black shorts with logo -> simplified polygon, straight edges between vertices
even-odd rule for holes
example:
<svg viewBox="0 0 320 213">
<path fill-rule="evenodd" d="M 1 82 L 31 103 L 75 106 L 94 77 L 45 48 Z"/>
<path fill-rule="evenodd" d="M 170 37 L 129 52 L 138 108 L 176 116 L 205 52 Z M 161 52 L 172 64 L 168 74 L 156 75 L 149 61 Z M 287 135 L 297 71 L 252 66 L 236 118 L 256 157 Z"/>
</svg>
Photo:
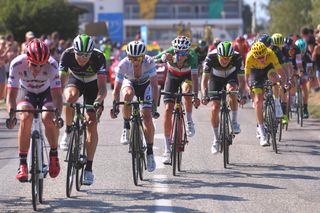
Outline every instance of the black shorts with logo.
<svg viewBox="0 0 320 213">
<path fill-rule="evenodd" d="M 52 98 L 50 88 L 49 86 L 44 92 L 37 94 L 30 92 L 26 89 L 23 87 L 21 87 L 19 91 L 18 99 L 17 100 L 20 105 L 22 102 L 26 102 L 30 103 L 33 107 L 35 109 L 42 109 L 43 106 L 49 105 L 53 105 L 52 102 Z"/>
</svg>

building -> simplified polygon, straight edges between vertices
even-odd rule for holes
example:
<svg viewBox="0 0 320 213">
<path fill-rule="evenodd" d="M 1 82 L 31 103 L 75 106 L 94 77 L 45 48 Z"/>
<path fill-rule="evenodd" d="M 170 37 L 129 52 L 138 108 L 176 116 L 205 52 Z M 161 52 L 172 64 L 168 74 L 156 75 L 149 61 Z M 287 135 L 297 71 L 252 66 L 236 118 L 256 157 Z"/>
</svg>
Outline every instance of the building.
<svg viewBox="0 0 320 213">
<path fill-rule="evenodd" d="M 122 40 L 127 41 L 134 39 L 136 35 L 141 32 L 142 28 L 147 30 L 147 37 L 148 41 L 157 41 L 160 43 L 166 43 L 176 36 L 178 32 L 191 30 L 193 39 L 196 40 L 204 37 L 205 27 L 210 26 L 214 37 L 218 37 L 222 39 L 231 39 L 242 33 L 243 26 L 242 15 L 242 0 L 119 0 L 115 1 L 111 0 L 69 0 L 71 3 L 83 8 L 89 8 L 88 13 L 79 18 L 82 23 L 86 22 L 101 21 L 109 21 L 110 14 L 115 13 L 119 15 L 117 23 L 110 24 L 116 27 L 122 21 L 123 32 Z"/>
</svg>

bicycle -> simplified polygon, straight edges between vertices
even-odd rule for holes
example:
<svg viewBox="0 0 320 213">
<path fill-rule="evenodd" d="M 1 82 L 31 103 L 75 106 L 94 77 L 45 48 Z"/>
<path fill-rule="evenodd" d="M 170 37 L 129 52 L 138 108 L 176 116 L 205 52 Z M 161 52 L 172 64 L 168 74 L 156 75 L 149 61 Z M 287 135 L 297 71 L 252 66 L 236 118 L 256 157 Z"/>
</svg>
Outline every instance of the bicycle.
<svg viewBox="0 0 320 213">
<path fill-rule="evenodd" d="M 27 180 L 31 183 L 32 193 L 32 202 L 34 211 L 37 211 L 37 203 L 43 204 L 43 182 L 46 177 L 48 172 L 49 158 L 48 152 L 45 139 L 43 135 L 41 124 L 41 120 L 39 115 L 43 112 L 54 112 L 56 119 L 58 119 L 60 129 L 63 125 L 63 121 L 60 117 L 57 109 L 30 109 L 26 110 L 10 110 L 9 114 L 10 118 L 6 122 L 8 125 L 9 120 L 15 119 L 14 114 L 18 112 L 24 112 L 33 113 L 33 119 L 32 123 L 30 148 L 28 154 L 27 164 L 28 166 L 28 170 L 30 174 L 30 178 Z"/>
<path fill-rule="evenodd" d="M 296 96 L 296 106 L 297 122 L 302 128 L 303 124 L 303 118 L 304 110 L 303 101 L 302 88 L 301 90 L 302 79 L 300 75 L 296 75 Z"/>
<path fill-rule="evenodd" d="M 278 126 L 278 122 L 275 115 L 275 104 L 273 96 L 272 88 L 273 84 L 271 81 L 266 81 L 264 85 L 265 94 L 264 107 L 264 121 L 266 128 L 267 140 L 270 145 L 270 138 L 271 140 L 273 149 L 277 154 L 278 152 L 276 137 L 276 134 Z"/>
<path fill-rule="evenodd" d="M 80 191 L 82 184 L 83 186 L 83 179 L 84 167 L 87 161 L 86 155 L 87 125 L 87 121 L 84 115 L 84 109 L 94 109 L 93 105 L 84 104 L 76 103 L 63 103 L 64 106 L 72 107 L 75 113 L 74 118 L 71 129 L 71 139 L 69 143 L 68 149 L 65 161 L 68 163 L 67 167 L 66 192 L 66 196 L 70 198 L 74 179 L 74 175 L 76 175 L 75 179 L 76 181 L 76 191 Z"/>
<path fill-rule="evenodd" d="M 227 168 L 228 163 L 229 165 L 230 154 L 229 150 L 229 146 L 232 145 L 232 141 L 235 136 L 235 134 L 232 127 L 230 116 L 230 110 L 228 106 L 227 95 L 238 95 L 239 91 L 238 90 L 232 91 L 228 91 L 224 89 L 220 91 L 209 91 L 208 94 L 219 95 L 221 95 L 220 113 L 219 124 L 219 137 L 218 141 L 220 144 L 220 153 L 223 152 L 223 158 L 224 168 Z"/>
<path fill-rule="evenodd" d="M 147 148 L 143 141 L 144 136 L 144 132 L 142 123 L 142 119 L 143 119 L 140 112 L 140 105 L 145 104 L 151 104 L 153 103 L 146 101 L 139 100 L 135 101 L 131 101 L 115 102 L 113 106 L 113 112 L 117 112 L 116 107 L 120 105 L 131 106 L 133 107 L 132 113 L 130 119 L 130 127 L 129 142 L 130 140 L 129 147 L 129 153 L 131 153 L 132 159 L 132 164 L 133 180 L 135 185 L 137 186 L 138 184 L 138 180 L 139 178 L 142 182 L 143 180 L 143 173 L 145 169 L 146 171 L 146 156 L 145 152 Z"/>
<path fill-rule="evenodd" d="M 174 97 L 175 101 L 174 109 L 173 114 L 172 127 L 170 135 L 171 147 L 171 164 L 173 167 L 173 176 L 176 176 L 176 172 L 181 170 L 182 158 L 182 154 L 184 151 L 185 145 L 188 143 L 185 123 L 184 120 L 184 114 L 185 114 L 182 102 L 182 97 L 185 96 L 194 97 L 194 94 L 190 93 L 182 93 L 182 88 L 180 87 L 179 86 L 178 93 L 164 92 L 159 93 L 162 95 L 169 95 Z"/>
</svg>

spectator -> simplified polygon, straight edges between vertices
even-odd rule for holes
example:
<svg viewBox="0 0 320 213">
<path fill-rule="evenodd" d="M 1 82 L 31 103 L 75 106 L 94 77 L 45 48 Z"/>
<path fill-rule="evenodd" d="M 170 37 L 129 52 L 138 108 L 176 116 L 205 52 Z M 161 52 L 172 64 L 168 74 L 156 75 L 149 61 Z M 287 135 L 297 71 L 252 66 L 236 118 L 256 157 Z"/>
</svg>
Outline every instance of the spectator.
<svg viewBox="0 0 320 213">
<path fill-rule="evenodd" d="M 33 32 L 32 31 L 28 31 L 27 33 L 26 31 L 25 38 L 25 42 L 22 43 L 21 48 L 21 54 L 23 54 L 27 44 L 34 38 L 35 38 L 35 36 Z"/>
</svg>

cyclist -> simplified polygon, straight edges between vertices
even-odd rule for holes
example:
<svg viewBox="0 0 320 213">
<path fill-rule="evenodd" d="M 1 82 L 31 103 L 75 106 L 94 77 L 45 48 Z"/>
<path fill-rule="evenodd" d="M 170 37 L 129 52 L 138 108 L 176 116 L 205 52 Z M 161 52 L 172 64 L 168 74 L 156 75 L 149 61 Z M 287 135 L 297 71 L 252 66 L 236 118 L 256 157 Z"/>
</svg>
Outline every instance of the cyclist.
<svg viewBox="0 0 320 213">
<path fill-rule="evenodd" d="M 307 85 L 308 80 L 313 76 L 314 76 L 314 63 L 312 60 L 312 56 L 311 52 L 307 49 L 307 45 L 305 41 L 301 39 L 298 39 L 295 43 L 295 44 L 299 49 L 301 53 L 302 59 L 302 70 L 300 70 L 300 74 L 302 78 L 302 82 L 301 86 L 303 98 L 304 105 L 303 110 L 304 108 L 304 113 L 303 118 L 307 119 L 308 117 L 309 119 L 308 104 L 308 99 L 309 95 Z"/>
<path fill-rule="evenodd" d="M 273 83 L 280 82 L 280 79 L 277 73 L 281 68 L 281 66 L 275 54 L 272 50 L 268 48 L 261 42 L 257 41 L 252 46 L 247 56 L 245 68 L 245 75 L 246 83 L 251 89 L 255 96 L 253 96 L 255 108 L 257 124 L 257 135 L 260 139 L 260 146 L 267 146 L 268 144 L 265 131 L 263 124 L 263 102 L 264 94 L 263 87 L 265 80 L 270 79 Z M 277 108 L 281 108 L 281 106 L 276 104 L 275 106 L 277 111 Z"/>
<path fill-rule="evenodd" d="M 145 137 L 147 145 L 147 168 L 150 173 L 156 169 L 156 164 L 154 158 L 153 147 L 155 128 L 152 119 L 153 115 L 158 118 L 157 108 L 158 96 L 158 87 L 156 71 L 156 65 L 151 56 L 146 55 L 146 45 L 141 41 L 131 41 L 127 46 L 126 50 L 127 56 L 119 62 L 119 64 L 116 68 L 115 88 L 112 94 L 113 103 L 119 102 L 120 96 L 120 91 L 121 89 L 125 101 L 132 101 L 133 97 L 135 96 L 146 102 L 152 102 L 152 104 L 143 104 L 142 109 L 143 122 Z M 128 144 L 129 140 L 130 123 L 131 107 L 127 106 L 123 106 L 123 112 L 124 126 L 120 141 L 123 144 Z M 115 119 L 118 111 L 118 108 L 115 112 L 111 109 L 111 117 Z"/>
<path fill-rule="evenodd" d="M 94 105 L 95 109 L 90 109 L 86 110 L 86 114 L 88 122 L 88 126 L 87 133 L 88 137 L 86 142 L 87 154 L 87 161 L 85 170 L 83 183 L 86 185 L 91 185 L 94 180 L 94 175 L 92 171 L 92 165 L 98 141 L 97 124 L 96 114 L 101 114 L 103 109 L 103 101 L 107 94 L 106 83 L 106 78 L 107 74 L 106 69 L 106 61 L 102 52 L 95 48 L 94 40 L 89 36 L 85 34 L 77 35 L 73 42 L 73 46 L 64 51 L 61 57 L 59 67 L 62 85 L 66 102 L 71 103 L 76 103 L 78 99 L 82 94 L 86 104 Z M 64 107 L 65 114 L 66 130 L 59 147 L 63 150 L 67 150 L 70 139 L 70 135 L 72 122 L 73 109 L 70 107 Z"/>
<path fill-rule="evenodd" d="M 52 109 L 57 108 L 60 114 L 62 107 L 62 102 L 61 83 L 59 78 L 59 74 L 57 69 L 58 65 L 56 61 L 50 56 L 49 48 L 45 43 L 38 39 L 33 39 L 27 44 L 25 53 L 18 56 L 11 61 L 8 81 L 7 108 L 9 112 L 12 109 L 29 110 L 38 108 L 41 109 Z M 18 142 L 20 163 L 16 179 L 22 182 L 28 181 L 28 177 L 27 156 L 30 144 L 31 131 L 33 118 L 33 113 L 24 112 L 19 113 L 20 121 L 18 136 Z M 59 130 L 58 120 L 55 120 L 55 116 L 53 112 L 42 112 L 42 118 L 45 129 L 45 134 L 50 146 L 50 151 L 49 174 L 52 178 L 57 177 L 60 171 L 60 167 L 57 148 L 58 144 Z M 8 128 L 13 128 L 16 123 L 15 115 L 8 120 Z"/>
<path fill-rule="evenodd" d="M 204 62 L 204 71 L 202 80 L 201 84 L 201 88 L 202 96 L 206 98 L 206 92 L 208 88 L 208 81 L 210 77 L 209 91 L 219 91 L 226 87 L 226 90 L 231 91 L 238 90 L 238 73 L 243 71 L 244 67 L 242 57 L 239 53 L 234 51 L 232 44 L 228 41 L 224 41 L 219 44 L 216 49 L 210 52 L 206 58 Z M 218 137 L 219 116 L 221 95 L 210 95 L 209 93 L 210 99 L 204 98 L 202 100 L 203 105 L 207 105 L 209 100 L 213 100 L 211 115 L 211 122 L 214 135 L 214 138 L 212 146 L 211 151 L 214 154 L 218 153 L 220 143 L 218 143 Z M 232 113 L 232 128 L 234 133 L 237 134 L 241 132 L 240 126 L 237 120 L 238 104 L 236 95 L 230 95 L 230 105 Z"/>
<path fill-rule="evenodd" d="M 208 53 L 208 46 L 205 40 L 199 40 L 198 43 L 198 45 L 194 50 L 198 57 L 198 74 L 200 77 L 200 81 L 201 83 L 201 78 L 203 70 L 203 66 L 202 64 L 206 57 Z"/>
<path fill-rule="evenodd" d="M 244 37 L 245 36 L 238 36 L 232 44 L 234 48 L 234 51 L 239 52 L 242 57 L 243 63 L 245 66 L 245 62 L 248 51 L 249 53 L 250 48 L 249 44 Z M 243 102 L 239 104 L 244 104 L 247 98 L 246 91 L 247 93 L 246 87 L 244 75 L 244 69 L 238 71 L 238 80 L 241 92 L 242 92 Z"/>
<path fill-rule="evenodd" d="M 192 118 L 192 103 L 195 107 L 199 107 L 200 101 L 198 98 L 198 69 L 197 56 L 193 50 L 194 49 L 190 49 L 191 43 L 190 38 L 183 36 L 179 36 L 172 41 L 172 47 L 159 54 L 155 57 L 156 61 L 166 62 L 168 67 L 168 71 L 167 78 L 165 84 L 165 91 L 174 93 L 178 91 L 179 86 L 181 86 L 183 92 L 191 92 L 192 88 L 194 93 L 194 98 L 189 97 L 185 97 L 185 103 L 187 119 L 187 134 L 190 138 L 195 134 L 195 130 L 194 125 Z M 170 142 L 170 133 L 172 126 L 172 114 L 174 106 L 174 99 L 172 96 L 166 95 L 164 97 L 165 106 L 164 121 L 165 151 L 163 157 L 162 162 L 166 164 L 170 163 L 171 157 Z"/>
<path fill-rule="evenodd" d="M 295 43 L 291 37 L 286 37 L 285 41 L 285 45 L 283 49 L 283 53 L 285 58 L 285 61 L 288 61 L 289 65 L 291 65 L 289 69 L 290 75 L 290 84 L 291 82 L 290 97 L 291 102 L 290 105 L 290 110 L 292 111 L 296 111 L 296 106 L 295 93 L 296 91 L 294 77 L 298 74 L 297 70 L 302 70 L 302 58 L 300 50 L 295 44 Z"/>
</svg>

